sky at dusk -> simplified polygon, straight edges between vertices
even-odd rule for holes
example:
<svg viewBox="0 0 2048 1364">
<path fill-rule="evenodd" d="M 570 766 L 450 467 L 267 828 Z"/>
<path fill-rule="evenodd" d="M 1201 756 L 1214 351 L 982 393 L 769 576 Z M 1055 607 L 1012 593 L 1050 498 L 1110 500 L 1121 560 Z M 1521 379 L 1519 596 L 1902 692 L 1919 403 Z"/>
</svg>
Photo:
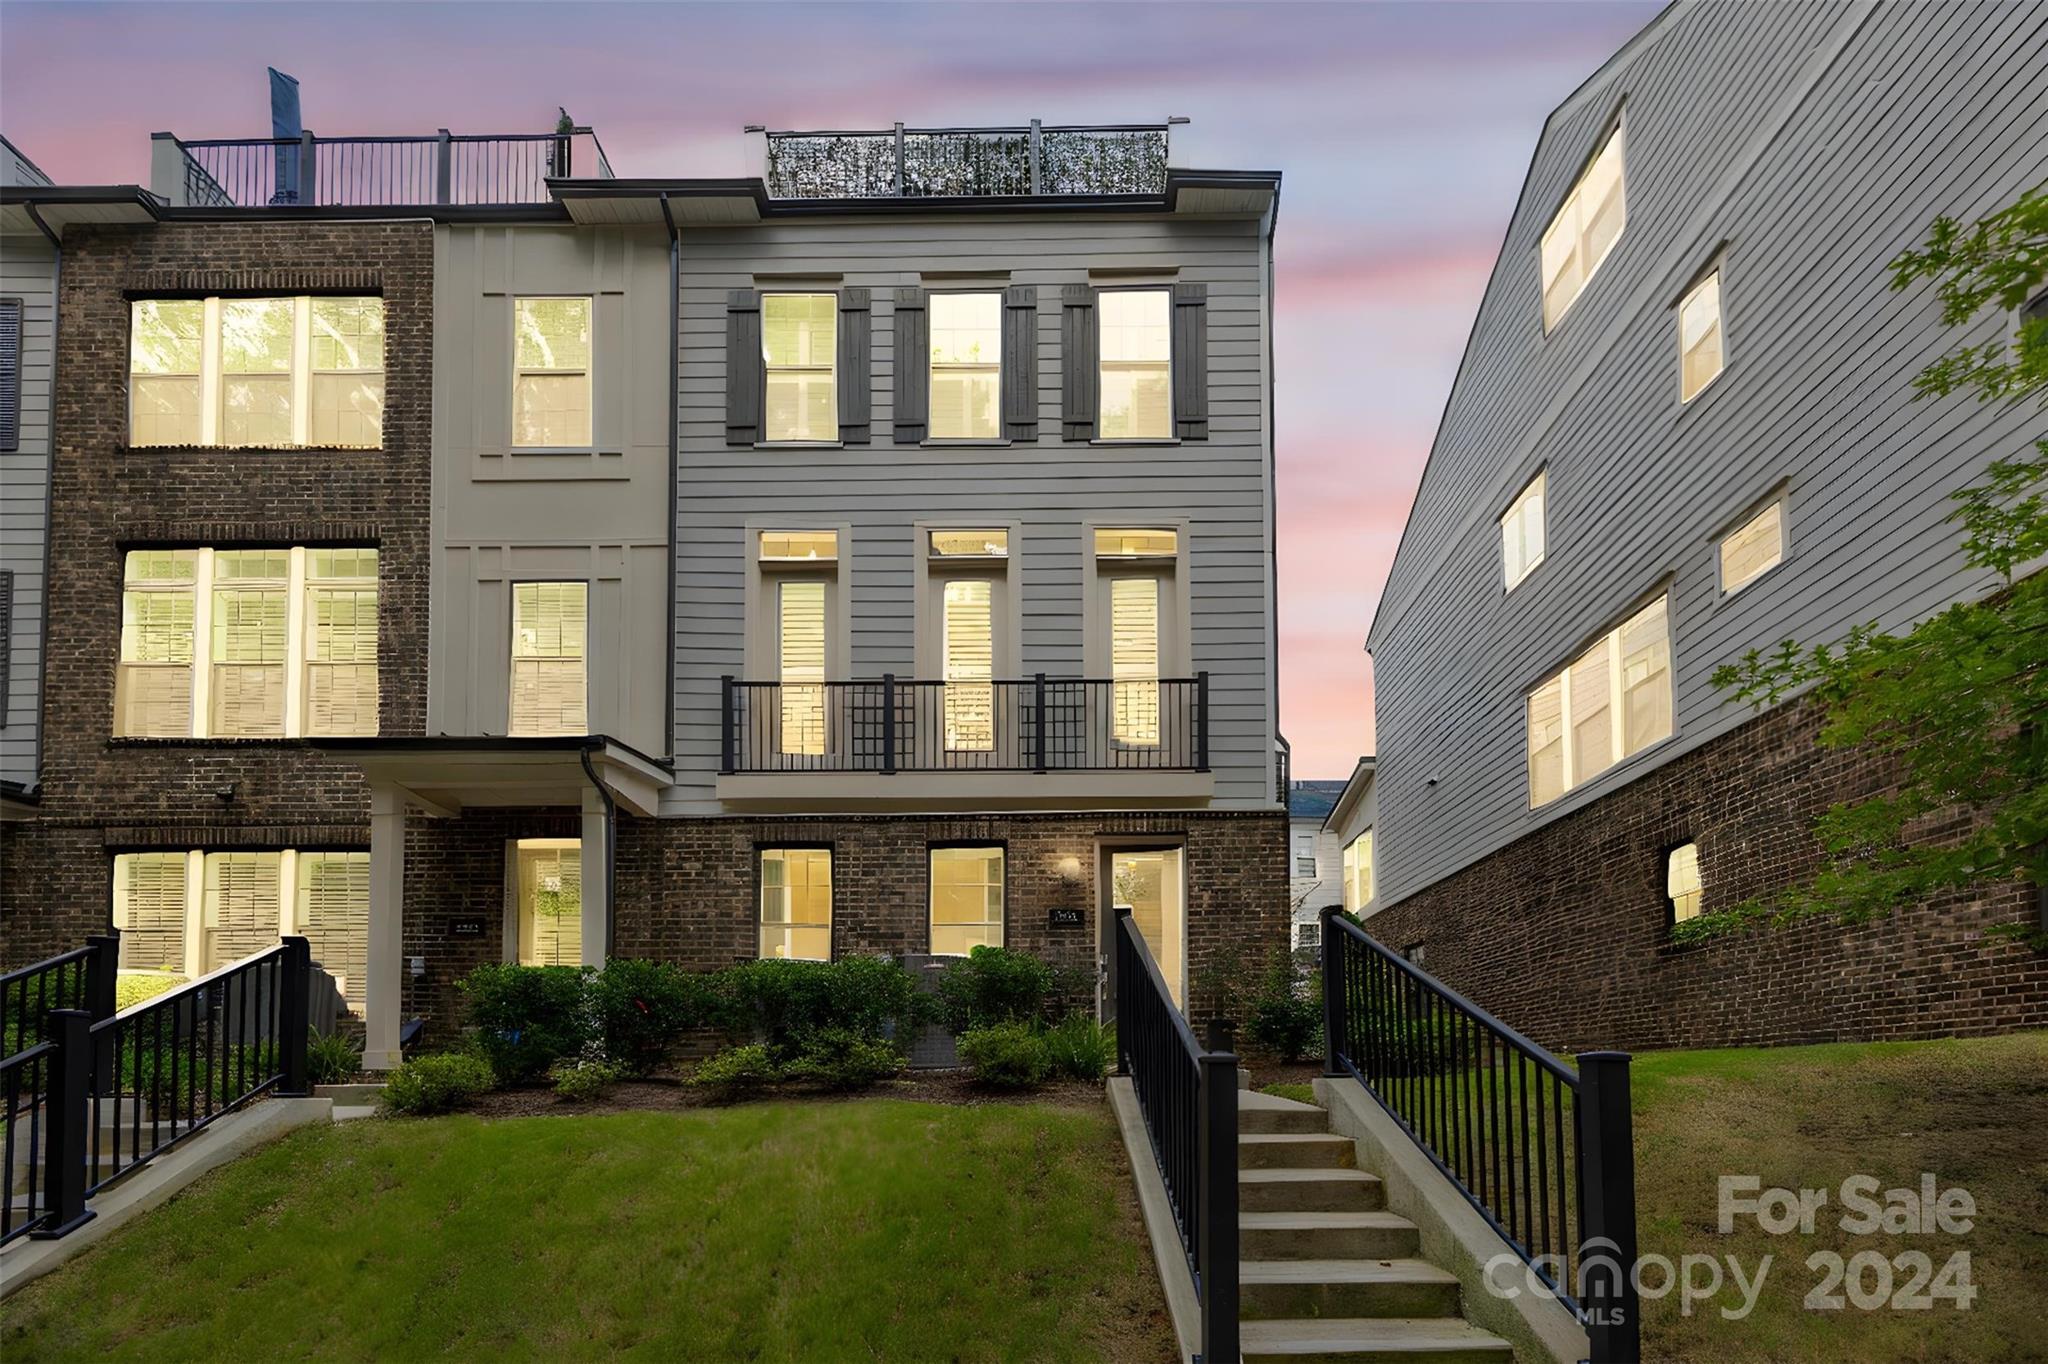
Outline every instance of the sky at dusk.
<svg viewBox="0 0 2048 1364">
<path fill-rule="evenodd" d="M 299 77 L 306 125 L 323 135 L 549 131 L 557 104 L 595 129 L 618 175 L 735 175 L 742 124 L 787 128 L 1149 121 L 1185 114 L 1206 166 L 1284 171 L 1276 266 L 1276 375 L 1282 718 L 1300 777 L 1342 777 L 1372 744 L 1370 668 L 1362 645 L 1472 319 L 1544 116 L 1660 7 L 1652 0 L 1591 3 L 841 5 L 551 4 L 31 4 L 0 4 L 0 130 L 59 183 L 147 183 L 150 131 L 200 138 L 268 135 L 266 64 Z"/>
</svg>

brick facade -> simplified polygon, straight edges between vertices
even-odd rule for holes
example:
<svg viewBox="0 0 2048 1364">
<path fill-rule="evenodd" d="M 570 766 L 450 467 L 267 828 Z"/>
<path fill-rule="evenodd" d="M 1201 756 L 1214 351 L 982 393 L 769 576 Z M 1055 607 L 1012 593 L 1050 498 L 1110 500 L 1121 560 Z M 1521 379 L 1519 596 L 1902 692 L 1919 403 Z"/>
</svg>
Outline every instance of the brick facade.
<svg viewBox="0 0 2048 1364">
<path fill-rule="evenodd" d="M 1682 948 L 1670 943 L 1664 877 L 1668 849 L 1692 839 L 1699 845 L 1707 911 L 1743 903 L 1810 875 L 1821 863 L 1812 820 L 1830 804 L 1892 789 L 1898 776 L 1888 760 L 1865 751 L 1823 749 L 1815 741 L 1821 717 L 1809 704 L 1777 708 L 1367 919 L 1369 932 L 1396 950 L 1423 945 L 1428 970 L 1533 1038 L 1561 1050 L 1764 1045 L 1981 1034 L 2048 1025 L 2048 956 L 1984 932 L 1995 923 L 2039 923 L 2032 889 L 2009 883 L 1941 897 L 1863 927 L 1846 926 L 1831 917 Z"/>
<path fill-rule="evenodd" d="M 368 847 L 368 788 L 354 768 L 323 758 L 297 740 L 125 740 L 112 738 L 124 552 L 138 546 L 373 544 L 379 549 L 380 728 L 385 735 L 421 734 L 425 724 L 430 528 L 433 232 L 430 224 L 308 222 L 160 225 L 147 228 L 73 228 L 66 232 L 54 411 L 48 640 L 44 689 L 42 799 L 37 818 L 0 832 L 0 961 L 19 962 L 73 946 L 109 922 L 111 851 L 144 847 Z M 377 292 L 385 298 L 386 387 L 383 450 L 129 448 L 127 381 L 131 298 L 156 294 L 285 294 L 324 291 Z"/>
</svg>

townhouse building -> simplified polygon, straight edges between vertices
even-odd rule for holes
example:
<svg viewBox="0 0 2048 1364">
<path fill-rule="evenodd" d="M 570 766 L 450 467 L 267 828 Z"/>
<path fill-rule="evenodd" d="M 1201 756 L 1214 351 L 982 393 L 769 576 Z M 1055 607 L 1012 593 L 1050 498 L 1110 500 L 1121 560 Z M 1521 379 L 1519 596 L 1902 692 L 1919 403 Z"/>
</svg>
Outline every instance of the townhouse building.
<svg viewBox="0 0 2048 1364">
<path fill-rule="evenodd" d="M 369 1064 L 393 1064 L 408 1021 L 444 1033 L 460 1013 L 454 982 L 484 961 L 596 965 L 616 954 L 710 967 L 759 956 L 948 958 L 984 943 L 1026 948 L 1088 978 L 1117 905 L 1129 905 L 1191 1012 L 1203 962 L 1226 944 L 1286 939 L 1286 813 L 1276 760 L 1270 310 L 1277 173 L 1191 170 L 1180 126 L 747 134 L 737 177 L 619 179 L 587 129 L 527 137 L 155 141 L 152 186 L 7 188 L 0 200 L 47 223 L 64 262 L 50 525 L 53 578 L 40 806 L 8 834 L 1 904 L 10 959 L 121 927 L 124 970 L 195 975 L 284 930 L 305 932 L 366 1028 Z"/>
<path fill-rule="evenodd" d="M 1288 784 L 1290 946 L 1296 950 L 1314 949 L 1320 942 L 1320 909 L 1329 904 L 1341 902 L 1340 851 L 1325 823 L 1346 782 L 1321 780 L 1293 780 Z"/>
<path fill-rule="evenodd" d="M 1715 668 L 1783 640 L 1833 641 L 1861 622 L 1895 630 L 1998 584 L 1966 563 L 1947 497 L 2040 435 L 2039 411 L 1966 398 L 1914 401 L 1913 376 L 1954 343 L 1997 339 L 2010 317 L 1947 328 L 1932 287 L 1893 291 L 1886 264 L 1944 214 L 1968 223 L 2048 181 L 2048 36 L 2036 7 L 1993 0 L 1940 6 L 1703 4 L 1680 0 L 1598 71 L 1548 118 L 1486 291 L 1370 636 L 1377 686 L 1380 909 L 1367 926 L 1392 946 L 1425 950 L 1431 971 L 1535 1036 L 1570 1048 L 1740 1044 L 1973 1032 L 2048 1022 L 2048 963 L 1988 928 L 2042 922 L 2033 893 L 2012 883 L 1946 896 L 1859 928 L 1824 919 L 1690 947 L 1672 942 L 1674 923 L 1775 893 L 1820 865 L 1811 821 L 1834 801 L 1884 791 L 1896 774 L 1869 753 L 1816 747 L 1817 711 L 1801 699 L 1757 712 L 1711 683 Z"/>
<path fill-rule="evenodd" d="M 10 205 L 0 210 L 0 819 L 26 818 L 33 810 L 39 749 L 39 719 L 50 424 L 50 384 L 57 252 L 28 210 Z M 7 139 L 0 138 L 0 185 L 47 186 L 50 178 Z"/>
</svg>

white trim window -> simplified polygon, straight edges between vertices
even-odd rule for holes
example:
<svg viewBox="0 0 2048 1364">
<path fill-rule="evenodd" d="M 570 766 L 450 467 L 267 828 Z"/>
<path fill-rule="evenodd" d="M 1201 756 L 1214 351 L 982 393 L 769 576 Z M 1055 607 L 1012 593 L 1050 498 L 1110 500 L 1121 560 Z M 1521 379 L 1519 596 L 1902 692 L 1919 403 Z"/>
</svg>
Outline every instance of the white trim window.
<svg viewBox="0 0 2048 1364">
<path fill-rule="evenodd" d="M 976 946 L 1003 946 L 1004 936 L 1005 849 L 999 845 L 936 847 L 929 849 L 930 951 L 937 956 L 965 956 Z"/>
<path fill-rule="evenodd" d="M 1528 693 L 1526 709 L 1529 804 L 1534 809 L 1550 802 L 1618 762 L 1672 735 L 1673 703 L 1666 596 L 1661 595 L 1606 634 L 1577 659 Z"/>
<path fill-rule="evenodd" d="M 592 299 L 588 297 L 523 297 L 514 300 L 514 359 L 512 445 L 522 448 L 588 449 L 592 444 Z"/>
<path fill-rule="evenodd" d="M 157 549 L 129 551 L 124 560 L 123 611 L 113 730 L 115 737 L 269 738 L 377 734 L 379 689 L 377 550 L 367 547 L 333 549 L 292 547 L 267 549 Z"/>
<path fill-rule="evenodd" d="M 1544 560 L 1547 547 L 1547 471 L 1541 469 L 1513 501 L 1500 520 L 1503 570 L 1505 589 L 1511 591 Z"/>
<path fill-rule="evenodd" d="M 1543 234 L 1540 250 L 1545 332 L 1555 328 L 1606 258 L 1626 225 L 1626 203 L 1623 129 L 1618 123 L 1602 147 L 1585 167 Z"/>
<path fill-rule="evenodd" d="M 833 442 L 838 439 L 836 388 L 836 294 L 771 293 L 762 296 L 762 338 L 765 384 L 763 440 L 769 443 Z"/>
<path fill-rule="evenodd" d="M 1689 841 L 1673 849 L 1667 854 L 1666 889 L 1667 901 L 1674 924 L 1698 917 L 1703 909 L 1704 890 L 1698 845 Z"/>
<path fill-rule="evenodd" d="M 932 293 L 928 301 L 931 353 L 929 377 L 929 434 L 933 439 L 994 440 L 1001 436 L 1001 339 L 1002 295 L 996 292 Z"/>
<path fill-rule="evenodd" d="M 119 970 L 123 973 L 192 978 L 276 946 L 284 934 L 306 935 L 313 960 L 332 976 L 351 1013 L 363 1014 L 370 888 L 368 851 L 282 849 L 257 851 L 176 850 L 116 854 L 114 859 L 112 922 L 120 934 Z"/>
<path fill-rule="evenodd" d="M 1724 346 L 1721 307 L 1720 272 L 1717 267 L 1691 288 L 1677 307 L 1681 368 L 1681 400 L 1688 403 L 1720 375 L 1724 366 Z"/>
<path fill-rule="evenodd" d="M 956 577 L 943 582 L 941 643 L 942 647 L 944 739 L 947 752 L 986 752 L 994 749 L 994 583 L 989 577 Z"/>
<path fill-rule="evenodd" d="M 1321 924 L 1319 920 L 1298 921 L 1294 924 L 1295 938 L 1295 948 L 1300 949 L 1313 949 L 1321 946 Z"/>
<path fill-rule="evenodd" d="M 1145 289 L 1106 289 L 1098 293 L 1099 335 L 1099 437 L 1105 440 L 1163 440 L 1173 437 L 1171 390 L 1171 296 L 1166 288 Z"/>
<path fill-rule="evenodd" d="M 511 691 L 508 734 L 515 736 L 583 735 L 588 733 L 587 692 L 588 584 L 580 581 L 522 582 L 513 584 Z"/>
<path fill-rule="evenodd" d="M 1373 857 L 1374 837 L 1373 830 L 1368 828 L 1346 845 L 1343 851 L 1343 901 L 1346 912 L 1360 914 L 1373 897 Z"/>
<path fill-rule="evenodd" d="M 821 847 L 770 847 L 759 851 L 759 955 L 764 958 L 828 961 L 832 959 L 832 850 Z"/>
<path fill-rule="evenodd" d="M 385 397 L 385 310 L 381 297 L 295 296 L 242 298 L 139 299 L 131 304 L 129 367 L 130 443 L 135 447 L 197 445 L 243 448 L 380 448 Z"/>
<path fill-rule="evenodd" d="M 1314 879 L 1318 873 L 1316 846 L 1317 835 L 1312 832 L 1297 832 L 1294 837 L 1294 859 L 1293 876 L 1297 879 Z"/>
<path fill-rule="evenodd" d="M 1783 561 L 1785 549 L 1783 498 L 1775 498 L 1719 543 L 1718 558 L 1722 593 L 1734 594 Z"/>
</svg>

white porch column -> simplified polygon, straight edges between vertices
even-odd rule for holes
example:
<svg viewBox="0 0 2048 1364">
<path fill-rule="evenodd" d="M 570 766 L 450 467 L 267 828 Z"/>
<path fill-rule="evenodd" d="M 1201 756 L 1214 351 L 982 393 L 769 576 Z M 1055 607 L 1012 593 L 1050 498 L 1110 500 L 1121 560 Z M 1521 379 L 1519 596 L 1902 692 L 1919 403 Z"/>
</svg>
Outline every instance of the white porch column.
<svg viewBox="0 0 2048 1364">
<path fill-rule="evenodd" d="M 581 828 L 582 897 L 581 902 L 581 965 L 600 967 L 604 966 L 611 916 L 612 892 L 609 861 L 606 855 L 611 819 L 602 793 L 586 786 L 582 799 Z"/>
<path fill-rule="evenodd" d="M 405 817 L 405 793 L 391 783 L 371 783 L 371 852 L 370 898 L 364 1000 L 366 1027 L 364 1066 L 370 1070 L 391 1070 L 401 1063 L 400 1037 L 404 964 L 402 953 Z"/>
</svg>

